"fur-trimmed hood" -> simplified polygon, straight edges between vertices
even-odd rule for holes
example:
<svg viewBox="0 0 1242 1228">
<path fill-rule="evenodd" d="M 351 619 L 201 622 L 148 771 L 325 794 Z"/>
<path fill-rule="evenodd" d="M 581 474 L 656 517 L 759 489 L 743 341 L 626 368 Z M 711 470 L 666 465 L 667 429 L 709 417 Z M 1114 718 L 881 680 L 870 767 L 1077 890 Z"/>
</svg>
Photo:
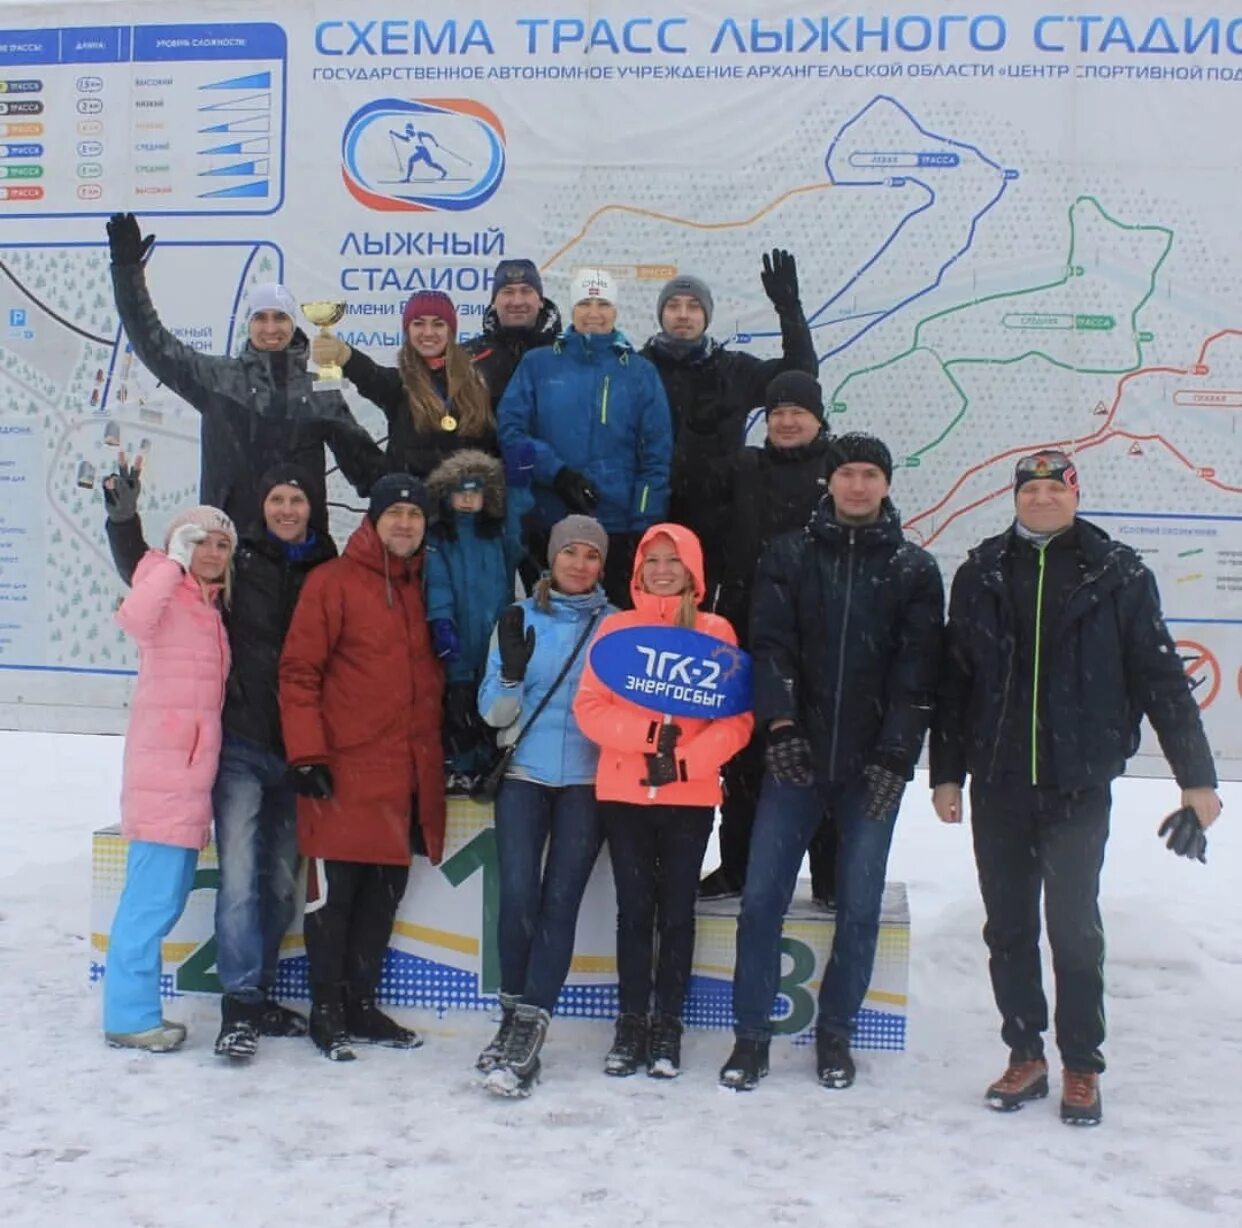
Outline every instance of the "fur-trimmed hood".
<svg viewBox="0 0 1242 1228">
<path fill-rule="evenodd" d="M 453 453 L 440 463 L 428 476 L 427 483 L 435 503 L 438 523 L 450 539 L 456 536 L 456 518 L 450 497 L 455 487 L 470 475 L 482 479 L 484 500 L 482 511 L 478 515 L 478 528 L 487 536 L 503 527 L 506 514 L 506 489 L 502 463 L 496 458 L 478 449 L 462 449 Z"/>
</svg>

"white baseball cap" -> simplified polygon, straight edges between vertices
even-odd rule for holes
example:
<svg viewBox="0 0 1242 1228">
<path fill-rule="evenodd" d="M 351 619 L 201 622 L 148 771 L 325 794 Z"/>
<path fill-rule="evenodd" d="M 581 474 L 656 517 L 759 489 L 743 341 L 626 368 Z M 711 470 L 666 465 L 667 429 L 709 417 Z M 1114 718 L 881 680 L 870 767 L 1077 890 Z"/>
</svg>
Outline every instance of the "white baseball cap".
<svg viewBox="0 0 1242 1228">
<path fill-rule="evenodd" d="M 255 284 L 249 291 L 246 302 L 246 316 L 247 320 L 257 312 L 267 310 L 281 311 L 292 319 L 296 319 L 297 311 L 297 304 L 290 292 L 281 284 L 273 282 Z"/>
<path fill-rule="evenodd" d="M 592 298 L 599 299 L 613 305 L 616 305 L 616 283 L 611 273 L 604 269 L 596 268 L 583 268 L 576 272 L 571 281 L 571 305 Z"/>
</svg>

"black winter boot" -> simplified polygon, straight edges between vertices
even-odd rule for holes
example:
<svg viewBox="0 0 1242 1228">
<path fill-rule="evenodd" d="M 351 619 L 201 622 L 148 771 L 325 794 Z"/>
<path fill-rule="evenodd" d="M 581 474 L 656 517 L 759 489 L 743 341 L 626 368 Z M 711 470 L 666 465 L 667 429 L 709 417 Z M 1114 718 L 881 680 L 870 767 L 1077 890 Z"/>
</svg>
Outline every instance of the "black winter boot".
<svg viewBox="0 0 1242 1228">
<path fill-rule="evenodd" d="M 409 1049 L 420 1047 L 424 1040 L 413 1030 L 405 1027 L 379 1009 L 371 996 L 355 996 L 347 993 L 345 999 L 345 1020 L 347 1031 L 353 1039 L 394 1048 Z"/>
<path fill-rule="evenodd" d="M 481 1052 L 476 1060 L 476 1069 L 483 1073 L 488 1073 L 497 1066 L 504 1054 L 509 1035 L 512 1029 L 515 1015 L 515 1009 L 519 1000 L 518 996 L 501 993 L 498 998 L 502 1013 L 500 1024 L 493 1038 Z"/>
<path fill-rule="evenodd" d="M 551 1017 L 548 1011 L 529 1003 L 520 1003 L 515 1007 L 513 1019 L 502 1056 L 485 1078 L 484 1087 L 493 1094 L 506 1097 L 527 1097 L 538 1079 L 541 1068 L 540 1053 L 545 1040 Z"/>
<path fill-rule="evenodd" d="M 680 1074 L 680 1052 L 683 1027 L 681 1019 L 673 1016 L 657 1014 L 651 1018 L 649 1049 L 647 1057 L 647 1071 L 649 1076 L 659 1078 L 674 1078 Z"/>
<path fill-rule="evenodd" d="M 306 1035 L 308 1030 L 308 1022 L 306 1017 L 300 1013 L 282 1005 L 274 997 L 268 997 L 262 1004 L 258 1024 L 259 1035 L 269 1037 L 300 1037 Z"/>
<path fill-rule="evenodd" d="M 221 1027 L 215 1042 L 214 1053 L 235 1062 L 245 1062 L 254 1056 L 257 1050 L 259 1035 L 259 1021 L 263 1006 L 262 1002 L 249 1002 L 234 995 L 226 993 L 221 997 Z"/>
<path fill-rule="evenodd" d="M 312 988 L 312 1007 L 309 1019 L 309 1034 L 313 1042 L 323 1055 L 333 1061 L 352 1061 L 356 1058 L 346 1026 L 343 998 L 343 990 L 339 987 Z"/>
<path fill-rule="evenodd" d="M 719 1082 L 722 1087 L 737 1091 L 751 1091 L 757 1087 L 760 1079 L 769 1073 L 769 1041 L 744 1038 L 738 1038 L 730 1056 L 720 1071 Z"/>
<path fill-rule="evenodd" d="M 646 1063 L 648 1044 L 648 1022 L 645 1016 L 626 1013 L 617 1017 L 613 1044 L 605 1059 L 604 1074 L 616 1077 L 631 1076 Z"/>
<path fill-rule="evenodd" d="M 825 1088 L 844 1089 L 853 1085 L 855 1078 L 855 1064 L 850 1053 L 848 1038 L 829 1032 L 816 1032 L 817 1079 Z"/>
</svg>

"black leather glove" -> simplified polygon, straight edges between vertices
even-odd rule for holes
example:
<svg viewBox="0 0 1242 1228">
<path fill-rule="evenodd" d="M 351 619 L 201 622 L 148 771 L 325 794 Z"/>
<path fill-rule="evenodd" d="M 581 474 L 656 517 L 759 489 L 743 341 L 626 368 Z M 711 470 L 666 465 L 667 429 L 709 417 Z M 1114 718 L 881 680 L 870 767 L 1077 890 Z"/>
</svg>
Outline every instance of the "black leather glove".
<svg viewBox="0 0 1242 1228">
<path fill-rule="evenodd" d="M 764 254 L 761 278 L 764 290 L 779 314 L 797 310 L 800 306 L 798 278 L 795 257 L 783 249 L 773 249 L 770 255 Z"/>
<path fill-rule="evenodd" d="M 656 788 L 676 782 L 679 778 L 678 764 L 671 754 L 646 754 L 647 777 L 641 783 L 647 786 Z"/>
<path fill-rule="evenodd" d="M 769 734 L 764 754 L 766 767 L 773 779 L 781 783 L 804 787 L 813 784 L 812 749 L 808 740 L 795 725 L 787 725 Z"/>
<path fill-rule="evenodd" d="M 155 240 L 154 234 L 143 236 L 136 216 L 132 213 L 117 213 L 112 215 L 106 227 L 112 263 L 119 266 L 137 266 L 144 262 Z"/>
<path fill-rule="evenodd" d="M 327 764 L 307 764 L 288 768 L 288 779 L 297 795 L 317 800 L 329 800 L 333 797 L 334 789 L 333 777 Z"/>
<path fill-rule="evenodd" d="M 681 727 L 674 723 L 660 724 L 657 747 L 658 754 L 664 756 L 672 756 L 675 750 L 682 731 Z"/>
<path fill-rule="evenodd" d="M 864 811 L 866 818 L 879 821 L 886 818 L 898 808 L 907 783 L 904 776 L 888 767 L 873 763 L 864 766 L 863 773 L 868 782 Z"/>
<path fill-rule="evenodd" d="M 592 513 L 598 501 L 598 495 L 585 476 L 567 467 L 562 467 L 556 474 L 553 480 L 553 489 L 566 505 L 571 512 L 588 515 Z"/>
<path fill-rule="evenodd" d="M 140 491 L 141 455 L 136 459 L 133 465 L 126 465 L 125 454 L 121 453 L 118 459 L 117 472 L 105 478 L 101 486 L 108 520 L 119 523 L 130 520 L 136 515 Z"/>
<path fill-rule="evenodd" d="M 1166 847 L 1178 855 L 1205 863 L 1207 843 L 1206 835 L 1193 808 L 1186 805 L 1165 818 L 1158 829 L 1158 837 L 1167 837 Z"/>
<path fill-rule="evenodd" d="M 528 665 L 535 648 L 535 631 L 533 627 L 525 627 L 524 611 L 518 605 L 512 605 L 501 613 L 497 626 L 498 647 L 500 653 L 502 682 L 518 683 L 524 680 Z"/>
</svg>

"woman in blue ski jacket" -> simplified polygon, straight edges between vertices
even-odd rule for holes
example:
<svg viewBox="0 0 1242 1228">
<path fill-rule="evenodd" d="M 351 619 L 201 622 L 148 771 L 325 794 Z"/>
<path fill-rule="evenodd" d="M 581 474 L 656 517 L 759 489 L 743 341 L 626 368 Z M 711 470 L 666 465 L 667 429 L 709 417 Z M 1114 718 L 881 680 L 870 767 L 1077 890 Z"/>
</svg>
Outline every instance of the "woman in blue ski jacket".
<svg viewBox="0 0 1242 1228">
<path fill-rule="evenodd" d="M 604 616 L 612 610 L 599 583 L 608 551 L 608 536 L 597 520 L 574 514 L 553 525 L 548 548 L 550 571 L 537 583 L 533 596 L 506 609 L 500 618 L 478 699 L 485 722 L 498 729 L 502 747 L 518 742 L 495 800 L 495 826 L 500 879 L 499 932 L 502 1022 L 497 1034 L 479 1056 L 478 1067 L 487 1074 L 486 1087 L 500 1095 L 524 1095 L 539 1070 L 539 1051 L 571 962 L 579 906 L 602 842 L 594 789 L 598 750 L 580 731 L 572 706 L 590 638 Z"/>
</svg>

